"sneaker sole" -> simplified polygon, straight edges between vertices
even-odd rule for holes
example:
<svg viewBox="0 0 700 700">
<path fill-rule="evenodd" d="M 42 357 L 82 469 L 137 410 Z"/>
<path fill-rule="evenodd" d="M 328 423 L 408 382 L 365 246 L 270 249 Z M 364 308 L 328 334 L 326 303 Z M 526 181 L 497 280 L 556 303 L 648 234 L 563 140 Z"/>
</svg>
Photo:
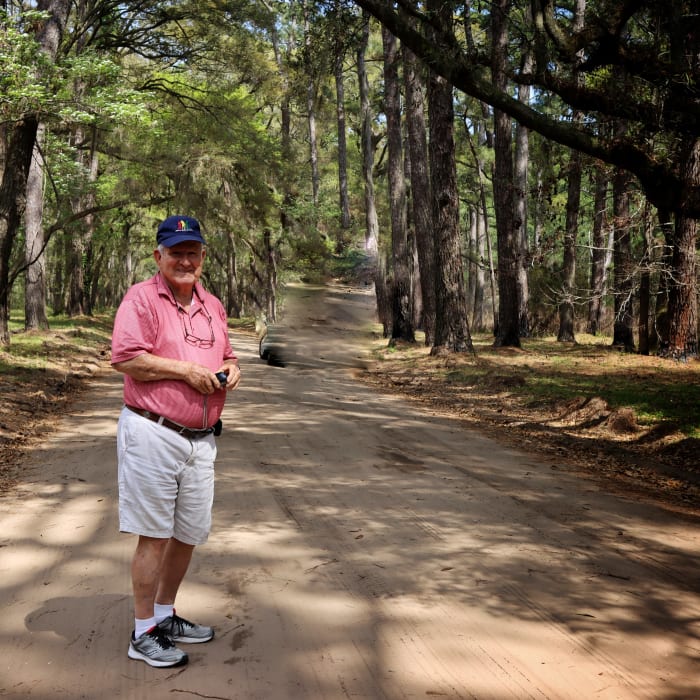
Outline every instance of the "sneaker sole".
<svg viewBox="0 0 700 700">
<path fill-rule="evenodd" d="M 135 660 L 141 660 L 153 667 L 163 668 L 166 667 L 175 667 L 185 665 L 188 663 L 188 658 L 187 654 L 183 654 L 182 658 L 176 661 L 159 661 L 139 652 L 130 645 L 128 652 L 128 657 Z"/>
<path fill-rule="evenodd" d="M 172 637 L 173 642 L 178 643 L 196 644 L 197 643 L 205 643 L 210 641 L 214 638 L 215 634 L 212 632 L 211 636 L 200 638 L 181 636 Z"/>
</svg>

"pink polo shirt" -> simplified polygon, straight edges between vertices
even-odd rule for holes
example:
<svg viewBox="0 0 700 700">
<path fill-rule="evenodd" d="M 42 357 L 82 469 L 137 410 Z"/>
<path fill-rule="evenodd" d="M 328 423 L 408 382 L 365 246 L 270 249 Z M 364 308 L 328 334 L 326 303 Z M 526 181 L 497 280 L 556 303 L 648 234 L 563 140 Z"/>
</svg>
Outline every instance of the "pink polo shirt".
<svg viewBox="0 0 700 700">
<path fill-rule="evenodd" d="M 224 361 L 236 358 L 229 340 L 225 309 L 219 300 L 197 283 L 195 287 L 192 306 L 189 314 L 179 305 L 161 275 L 158 273 L 150 279 L 132 286 L 125 295 L 116 314 L 112 339 L 112 363 L 127 361 L 145 353 L 198 363 L 216 372 Z M 210 395 L 203 395 L 181 380 L 138 381 L 124 374 L 124 403 L 150 411 L 190 428 L 199 429 L 212 426 L 220 417 L 226 397 L 226 391 L 218 390 Z"/>
</svg>

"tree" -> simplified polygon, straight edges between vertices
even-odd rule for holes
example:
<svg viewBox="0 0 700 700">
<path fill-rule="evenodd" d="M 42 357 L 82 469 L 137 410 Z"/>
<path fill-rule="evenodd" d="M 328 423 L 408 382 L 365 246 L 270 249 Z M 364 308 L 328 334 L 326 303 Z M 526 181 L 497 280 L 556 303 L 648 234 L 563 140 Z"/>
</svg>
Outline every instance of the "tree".
<svg viewBox="0 0 700 700">
<path fill-rule="evenodd" d="M 46 312 L 46 270 L 45 239 L 43 227 L 43 214 L 44 192 L 43 184 L 44 168 L 42 149 L 44 143 L 45 125 L 41 122 L 38 126 L 33 155 L 27 181 L 27 196 L 25 214 L 25 262 L 26 266 L 25 287 L 25 330 L 47 330 L 49 326 Z"/>
<path fill-rule="evenodd" d="M 2 149 L 5 153 L 0 184 L 0 345 L 8 345 L 10 341 L 9 326 L 10 257 L 26 204 L 26 186 L 40 118 L 36 110 L 29 110 L 15 118 L 7 130 L 3 130 L 4 145 Z M 41 72 L 55 61 L 70 9 L 70 0 L 39 0 L 36 10 L 46 13 L 35 18 L 34 31 L 39 52 L 34 58 L 45 57 L 45 63 L 36 62 L 35 79 L 40 82 L 48 77 Z"/>
<path fill-rule="evenodd" d="M 370 16 L 363 12 L 361 31 L 356 53 L 360 107 L 359 121 L 360 125 L 360 142 L 362 178 L 362 184 L 364 196 L 365 228 L 365 249 L 371 258 L 378 317 L 383 327 L 383 337 L 388 337 L 391 326 L 384 259 L 379 247 L 379 226 L 376 207 L 374 177 L 374 153 L 375 143 L 372 126 L 372 114 L 370 102 L 370 91 L 365 57 L 370 36 Z"/>
<path fill-rule="evenodd" d="M 559 307 L 559 329 L 557 338 L 559 342 L 575 342 L 575 330 L 576 262 L 582 175 L 582 156 L 577 150 L 571 150 L 568 167 L 567 197 L 561 296 Z M 576 0 L 574 8 L 574 18 L 572 29 L 575 33 L 580 33 L 584 26 L 585 0 Z M 574 110 L 572 117 L 574 123 L 580 122 L 582 115 L 579 110 Z M 579 75 L 576 82 L 582 83 Z M 579 51 L 579 62 L 583 58 Z"/>
<path fill-rule="evenodd" d="M 526 337 L 530 335 L 529 303 L 529 264 L 530 260 L 528 230 L 528 206 L 529 188 L 528 181 L 529 159 L 529 129 L 518 122 L 515 131 L 515 146 L 514 169 L 515 184 L 514 197 L 514 225 L 518 233 L 519 241 L 519 253 L 517 259 L 516 281 L 519 310 L 519 337 Z M 531 85 L 521 83 L 518 87 L 517 94 L 518 100 L 524 104 L 529 104 L 531 95 Z M 529 74 L 532 70 L 532 52 L 527 46 L 522 55 L 522 73 Z M 526 15 L 529 20 L 529 13 L 526 9 Z"/>
<path fill-rule="evenodd" d="M 459 202 L 457 190 L 454 132 L 453 88 L 446 80 L 431 71 L 428 91 L 430 137 L 429 141 L 430 159 L 431 191 L 433 210 L 435 270 L 435 306 L 436 310 L 435 337 L 431 353 L 474 351 L 468 324 L 459 221 Z M 429 5 L 439 8 L 441 0 L 429 0 Z M 440 22 L 445 22 L 446 18 L 443 10 L 438 10 Z"/>
<path fill-rule="evenodd" d="M 494 109 L 494 130 L 495 156 L 493 184 L 497 234 L 499 306 L 495 345 L 502 347 L 520 347 L 520 307 L 518 289 L 518 273 L 521 244 L 519 233 L 515 226 L 514 213 L 514 178 L 512 148 L 512 122 L 508 113 L 500 109 Z M 507 88 L 506 64 L 507 60 L 508 28 L 507 15 L 511 0 L 495 0 L 491 19 L 493 40 L 491 50 L 491 69 L 495 84 L 504 92 Z"/>
<path fill-rule="evenodd" d="M 309 152 L 309 159 L 311 170 L 312 198 L 314 206 L 318 205 L 319 200 L 320 178 L 318 159 L 318 144 L 316 124 L 316 93 L 317 89 L 311 56 L 311 14 L 308 0 L 302 0 L 302 7 L 304 26 L 304 39 L 307 73 L 306 103 L 308 130 Z"/>
<path fill-rule="evenodd" d="M 558 342 L 575 342 L 575 329 L 576 265 L 579 211 L 581 195 L 582 167 L 581 155 L 576 151 L 571 151 L 568 167 L 566 214 L 562 274 L 559 308 L 559 327 L 557 338 Z"/>
<path fill-rule="evenodd" d="M 528 202 L 529 130 L 518 123 L 515 132 L 515 147 L 514 170 L 515 185 L 514 198 L 514 224 L 519 240 L 519 249 L 517 259 L 516 281 L 519 310 L 519 337 L 526 337 L 530 335 L 529 312 L 529 288 L 528 267 L 529 259 L 528 220 Z M 529 86 L 520 86 L 518 92 L 519 99 L 524 102 L 529 102 Z"/>
<path fill-rule="evenodd" d="M 638 343 L 639 353 L 643 355 L 649 355 L 651 336 L 651 283 L 654 251 L 653 238 L 653 227 L 651 207 L 647 201 L 643 214 L 643 248 L 640 277 L 639 292 L 639 306 Z"/>
<path fill-rule="evenodd" d="M 613 334 L 613 345 L 621 347 L 628 351 L 634 351 L 633 322 L 633 288 L 632 279 L 633 271 L 631 247 L 630 186 L 631 178 L 628 172 L 618 168 L 613 178 L 614 256 L 614 306 L 615 316 Z"/>
<path fill-rule="evenodd" d="M 410 160 L 411 201 L 416 243 L 422 307 L 422 325 L 425 336 L 425 346 L 432 346 L 435 339 L 436 306 L 435 293 L 435 247 L 431 204 L 428 145 L 426 137 L 424 83 L 422 72 L 423 68 L 409 49 L 403 48 L 407 138 Z"/>
<path fill-rule="evenodd" d="M 338 133 L 338 179 L 340 222 L 340 229 L 344 231 L 350 229 L 351 219 L 348 189 L 348 179 L 347 172 L 348 168 L 347 153 L 346 121 L 345 116 L 345 97 L 343 69 L 343 54 L 339 53 L 336 57 L 335 64 L 336 102 Z"/>
<path fill-rule="evenodd" d="M 517 84 L 528 83 L 536 86 L 543 96 L 555 96 L 571 110 L 580 110 L 586 117 L 579 123 L 567 122 L 535 105 L 521 103 L 491 74 L 488 45 L 471 46 L 445 27 L 434 35 L 435 22 L 430 12 L 413 11 L 406 3 L 386 3 L 381 0 L 354 0 L 357 4 L 371 13 L 432 68 L 459 89 L 503 111 L 523 125 L 549 139 L 636 175 L 648 200 L 661 211 L 673 213 L 676 231 L 669 242 L 674 251 L 675 274 L 670 295 L 668 353 L 697 356 L 697 328 L 690 320 L 697 317 L 695 266 L 695 219 L 700 216 L 700 172 L 695 161 L 700 131 L 695 90 L 700 74 L 700 32 L 687 30 L 697 13 L 691 0 L 670 0 L 666 3 L 651 2 L 589 3 L 587 23 L 580 32 L 574 28 L 573 15 L 552 2 L 531 0 L 532 22 L 519 33 L 520 43 L 532 47 L 534 64 L 531 75 L 520 71 L 515 52 L 509 54 L 508 77 Z M 611 120 L 625 120 L 629 127 L 623 135 L 602 127 Z M 455 18 L 464 22 L 463 11 L 471 11 L 469 4 L 447 2 Z M 523 3 L 514 1 L 511 12 L 520 12 Z"/>
<path fill-rule="evenodd" d="M 470 285 L 473 277 L 474 292 L 472 322 L 472 327 L 479 330 L 483 330 L 483 303 L 484 299 L 483 266 L 488 265 L 492 307 L 493 311 L 493 327 L 494 335 L 498 324 L 498 311 L 496 305 L 497 298 L 495 272 L 490 238 L 488 234 L 489 226 L 486 179 L 484 162 L 469 131 L 469 127 L 465 122 L 465 131 L 470 151 L 473 157 L 478 179 L 478 183 L 475 187 L 478 193 L 477 202 L 472 209 L 474 236 L 474 240 L 472 264 L 475 269 L 474 274 L 470 276 Z M 490 144 L 493 140 L 491 134 L 485 129 L 478 129 L 485 132 L 485 143 Z M 488 250 L 484 256 L 484 248 Z"/>
<path fill-rule="evenodd" d="M 603 308 L 602 301 L 604 296 L 607 278 L 607 270 L 612 249 L 612 245 L 608 245 L 607 206 L 608 176 L 606 168 L 600 163 L 596 163 L 594 167 L 594 189 L 595 187 L 590 280 L 590 297 L 588 307 L 588 315 L 587 332 L 595 336 L 599 332 Z"/>
<path fill-rule="evenodd" d="M 391 341 L 401 340 L 409 342 L 415 341 L 411 303 L 412 298 L 409 250 L 407 238 L 407 205 L 402 142 L 400 82 L 398 74 L 399 58 L 399 49 L 397 39 L 385 28 L 382 32 L 384 52 L 384 108 L 387 124 L 389 197 L 391 218 L 392 262 L 391 302 L 392 317 Z"/>
</svg>

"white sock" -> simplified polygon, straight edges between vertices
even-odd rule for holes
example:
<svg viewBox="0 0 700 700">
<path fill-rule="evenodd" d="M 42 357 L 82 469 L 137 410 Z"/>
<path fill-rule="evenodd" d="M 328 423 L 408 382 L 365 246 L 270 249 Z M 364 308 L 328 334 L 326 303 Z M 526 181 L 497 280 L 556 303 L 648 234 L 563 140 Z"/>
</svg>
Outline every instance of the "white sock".
<svg viewBox="0 0 700 700">
<path fill-rule="evenodd" d="M 173 615 L 174 608 L 173 604 L 162 604 L 154 603 L 154 613 L 156 624 L 158 624 L 167 618 Z"/>
<path fill-rule="evenodd" d="M 157 624 L 155 617 L 144 619 L 140 619 L 136 618 L 135 620 L 134 637 L 137 638 L 141 636 Z"/>
</svg>

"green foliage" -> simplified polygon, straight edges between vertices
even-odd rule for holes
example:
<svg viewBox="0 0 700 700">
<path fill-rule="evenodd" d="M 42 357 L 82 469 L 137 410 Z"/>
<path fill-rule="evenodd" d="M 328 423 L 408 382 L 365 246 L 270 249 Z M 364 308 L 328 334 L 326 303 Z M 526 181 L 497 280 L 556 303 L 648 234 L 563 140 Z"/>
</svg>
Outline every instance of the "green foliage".
<svg viewBox="0 0 700 700">
<path fill-rule="evenodd" d="M 107 129 L 123 124 L 133 128 L 138 122 L 147 119 L 148 115 L 141 92 L 132 88 L 126 83 L 123 68 L 111 57 L 100 54 L 95 51 L 83 50 L 78 56 L 68 56 L 61 65 L 61 84 L 57 95 L 61 102 L 56 116 L 61 122 L 88 125 L 95 124 Z"/>
<path fill-rule="evenodd" d="M 293 268 L 299 275 L 302 280 L 311 283 L 324 283 L 329 275 L 329 267 L 332 256 L 333 243 L 327 236 L 323 236 L 318 229 L 312 228 L 302 234 L 289 238 L 287 242 L 290 250 L 290 258 L 294 261 Z"/>
<path fill-rule="evenodd" d="M 48 14 L 36 11 L 26 11 L 18 18 L 10 18 L 7 13 L 0 11 L 0 121 L 12 121 L 20 118 L 27 113 L 39 111 L 51 99 L 53 66 L 40 49 L 32 32 L 25 28 L 44 19 Z"/>
</svg>

